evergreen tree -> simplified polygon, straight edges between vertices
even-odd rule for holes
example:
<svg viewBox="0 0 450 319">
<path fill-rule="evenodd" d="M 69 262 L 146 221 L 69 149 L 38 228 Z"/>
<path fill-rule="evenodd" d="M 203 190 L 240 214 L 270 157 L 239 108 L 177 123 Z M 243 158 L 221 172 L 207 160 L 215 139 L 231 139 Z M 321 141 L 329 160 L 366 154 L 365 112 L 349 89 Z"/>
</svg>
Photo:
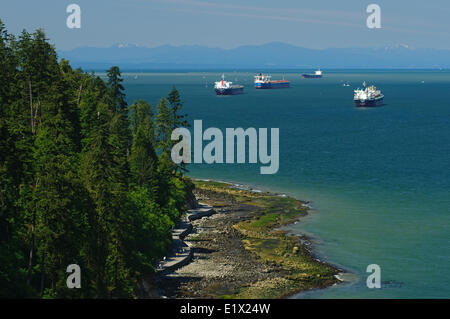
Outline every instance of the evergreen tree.
<svg viewBox="0 0 450 319">
<path fill-rule="evenodd" d="M 171 137 L 173 126 L 172 114 L 169 108 L 167 101 L 163 96 L 157 104 L 157 113 L 155 121 L 156 129 L 157 146 L 158 150 L 162 153 L 166 153 L 170 154 L 170 150 L 172 142 Z"/>
<path fill-rule="evenodd" d="M 90 142 L 86 147 L 83 157 L 82 170 L 84 183 L 95 205 L 95 215 L 92 222 L 94 234 L 97 238 L 92 241 L 90 249 L 90 263 L 96 276 L 93 282 L 95 293 L 101 297 L 127 297 L 131 295 L 133 278 L 128 259 L 128 254 L 133 252 L 129 245 L 133 231 L 132 227 L 133 217 L 127 198 L 129 174 L 126 152 L 127 145 L 121 135 L 125 121 L 121 112 L 116 113 L 113 107 L 105 103 L 100 103 L 97 108 L 97 119 L 95 125 L 87 137 Z"/>
<path fill-rule="evenodd" d="M 111 98 L 112 98 L 112 102 L 119 111 L 125 110 L 127 106 L 125 99 L 125 94 L 122 92 L 125 90 L 122 84 L 123 80 L 121 77 L 121 73 L 119 67 L 114 66 L 107 70 L 107 74 L 108 80 L 107 85 L 109 89 Z"/>
<path fill-rule="evenodd" d="M 157 105 L 157 113 L 155 121 L 157 140 L 157 145 L 160 155 L 158 163 L 159 187 L 159 203 L 162 207 L 166 207 L 169 201 L 170 187 L 171 179 L 175 171 L 176 164 L 171 159 L 171 147 L 172 145 L 171 136 L 173 124 L 172 119 L 172 113 L 171 113 L 166 99 L 162 97 Z"/>
<path fill-rule="evenodd" d="M 172 130 L 181 127 L 186 127 L 186 128 L 190 126 L 186 119 L 186 114 L 179 114 L 183 106 L 179 93 L 175 86 L 173 86 L 172 90 L 168 95 L 167 99 L 170 105 Z M 181 174 L 188 171 L 186 168 L 186 163 L 182 162 L 175 166 L 176 171 L 179 171 Z M 171 146 L 173 146 L 180 141 L 171 141 Z M 180 139 L 181 141 L 181 136 Z"/>
<path fill-rule="evenodd" d="M 107 88 L 105 82 L 98 77 L 93 75 L 84 75 L 83 81 L 85 85 L 79 100 L 81 135 L 82 140 L 81 143 L 83 152 L 90 143 L 90 137 L 92 132 L 98 123 L 100 115 L 99 111 L 97 109 L 98 103 L 107 103 Z"/>
<path fill-rule="evenodd" d="M 167 100 L 169 103 L 171 112 L 172 120 L 172 129 L 174 129 L 180 127 L 188 127 L 190 126 L 186 119 L 187 115 L 185 114 L 179 114 L 183 107 L 183 104 L 181 100 L 179 92 L 174 85 L 173 87 L 167 98 Z"/>
<path fill-rule="evenodd" d="M 130 105 L 130 119 L 133 137 L 133 142 L 131 150 L 130 164 L 133 177 L 139 187 L 145 185 L 150 188 L 150 192 L 156 197 L 158 192 L 157 185 L 157 157 L 154 144 L 155 144 L 154 127 L 152 119 L 153 115 L 153 111 L 150 104 L 142 100 L 140 100 Z"/>
<path fill-rule="evenodd" d="M 14 123 L 19 120 L 14 118 L 14 112 L 10 107 L 11 103 L 17 98 L 16 82 L 17 70 L 17 56 L 15 52 L 15 39 L 8 34 L 0 19 L 0 136 L 0 288 L 0 298 L 32 297 L 34 293 L 30 288 L 25 285 L 26 279 L 26 274 L 23 266 L 26 259 L 26 252 L 18 235 L 23 226 L 23 217 L 15 204 L 19 198 L 19 186 L 22 179 L 22 169 L 20 157 L 16 145 L 18 138 L 14 131 Z"/>
<path fill-rule="evenodd" d="M 68 291 L 66 285 L 66 278 L 65 269 L 70 264 L 84 265 L 84 263 L 80 255 L 85 236 L 87 207 L 83 188 L 77 174 L 77 166 L 78 161 L 75 144 L 70 134 L 73 129 L 64 111 L 67 101 L 61 100 L 54 100 L 43 103 L 42 107 L 45 115 L 37 131 L 35 146 L 36 173 L 37 185 L 34 197 L 36 205 L 37 233 L 39 257 L 41 272 L 41 295 L 48 282 L 51 293 L 59 297 L 76 295 L 82 291 L 74 290 Z M 51 94 L 57 99 L 61 98 L 56 91 Z"/>
<path fill-rule="evenodd" d="M 16 145 L 17 153 L 20 157 L 24 173 L 22 184 L 20 187 L 21 192 L 20 197 L 20 209 L 24 215 L 25 223 L 30 225 L 30 231 L 24 234 L 25 240 L 29 242 L 28 273 L 27 283 L 31 284 L 33 268 L 36 262 L 35 254 L 36 242 L 36 223 L 38 219 L 36 215 L 36 204 L 34 200 L 34 192 L 36 191 L 39 181 L 35 172 L 35 165 L 33 155 L 33 148 L 35 141 L 37 129 L 41 122 L 42 106 L 45 100 L 49 98 L 48 94 L 52 86 L 58 82 L 59 68 L 54 48 L 49 44 L 42 30 L 38 30 L 32 34 L 23 31 L 19 38 L 17 45 L 17 52 L 20 72 L 17 77 L 17 82 L 20 95 L 12 108 L 15 112 L 18 120 L 14 126 L 14 131 L 19 138 Z"/>
</svg>

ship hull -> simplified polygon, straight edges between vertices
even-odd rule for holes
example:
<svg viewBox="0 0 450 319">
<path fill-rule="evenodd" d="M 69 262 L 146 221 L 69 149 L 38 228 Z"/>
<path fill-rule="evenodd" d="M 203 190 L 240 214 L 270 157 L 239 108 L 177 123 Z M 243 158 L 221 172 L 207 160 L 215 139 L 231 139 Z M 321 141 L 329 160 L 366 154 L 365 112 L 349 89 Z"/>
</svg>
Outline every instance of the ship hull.
<svg viewBox="0 0 450 319">
<path fill-rule="evenodd" d="M 290 86 L 290 82 L 288 81 L 273 81 L 269 82 L 259 83 L 254 83 L 254 87 L 257 89 L 270 89 L 289 88 Z"/>
<path fill-rule="evenodd" d="M 215 91 L 217 95 L 234 95 L 243 94 L 243 87 L 239 87 L 235 88 L 219 89 L 216 88 Z"/>
<path fill-rule="evenodd" d="M 381 99 L 367 100 L 354 100 L 354 103 L 356 107 L 372 107 L 381 106 L 383 103 L 384 98 L 379 98 Z"/>
<path fill-rule="evenodd" d="M 308 74 L 304 74 L 303 73 L 302 78 L 306 79 L 307 78 L 322 78 L 322 75 Z"/>
</svg>

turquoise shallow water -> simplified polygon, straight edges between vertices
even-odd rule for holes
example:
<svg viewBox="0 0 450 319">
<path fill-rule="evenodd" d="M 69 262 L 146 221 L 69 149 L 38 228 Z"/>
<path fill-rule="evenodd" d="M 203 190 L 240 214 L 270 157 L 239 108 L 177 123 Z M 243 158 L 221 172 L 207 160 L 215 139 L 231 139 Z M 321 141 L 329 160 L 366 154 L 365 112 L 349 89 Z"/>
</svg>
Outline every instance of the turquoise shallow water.
<svg viewBox="0 0 450 319">
<path fill-rule="evenodd" d="M 290 228 L 294 232 L 305 232 L 311 236 L 318 255 L 350 272 L 350 282 L 332 288 L 301 294 L 296 298 L 450 298 L 450 71 L 326 71 L 326 78 L 304 80 L 299 77 L 299 73 L 272 73 L 274 79 L 284 76 L 291 81 L 291 89 L 258 91 L 252 88 L 252 72 L 227 72 L 227 79 L 245 84 L 245 95 L 216 97 L 212 83 L 220 78 L 220 72 L 151 73 L 124 74 L 128 100 L 144 98 L 155 106 L 159 98 L 166 95 L 175 83 L 185 101 L 185 110 L 191 120 L 202 119 L 204 127 L 256 127 L 280 127 L 280 171 L 275 175 L 259 175 L 259 164 L 233 165 L 190 165 L 190 174 L 195 177 L 223 180 L 249 184 L 261 189 L 283 192 L 311 202 L 314 209 L 309 216 Z M 378 86 L 386 96 L 384 106 L 371 109 L 358 109 L 352 106 L 352 90 L 365 81 Z M 365 268 L 370 264 L 377 264 L 381 266 L 382 289 L 367 289 Z M 352 87 L 342 87 L 343 81 L 348 81 Z"/>
</svg>

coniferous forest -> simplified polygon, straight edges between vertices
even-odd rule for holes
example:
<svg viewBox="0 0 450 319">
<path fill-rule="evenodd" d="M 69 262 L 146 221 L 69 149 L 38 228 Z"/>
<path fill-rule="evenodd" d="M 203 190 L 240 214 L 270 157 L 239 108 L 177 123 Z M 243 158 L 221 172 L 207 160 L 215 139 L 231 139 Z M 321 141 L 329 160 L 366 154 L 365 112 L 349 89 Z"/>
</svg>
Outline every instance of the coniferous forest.
<svg viewBox="0 0 450 319">
<path fill-rule="evenodd" d="M 18 36 L 10 35 L 0 20 L 0 298 L 132 298 L 136 296 L 136 286 L 140 279 L 153 273 L 156 260 L 164 256 L 171 246 L 171 230 L 185 208 L 193 184 L 182 175 L 186 167 L 174 165 L 170 156 L 172 129 L 187 125 L 184 116 L 180 114 L 182 103 L 176 87 L 157 103 L 156 110 L 146 101 L 139 100 L 128 106 L 119 67 L 111 67 L 107 72 L 105 80 L 94 74 L 72 69 L 67 60 L 59 61 L 54 48 L 41 29 L 31 33 L 24 31 Z M 66 267 L 71 264 L 80 265 L 81 273 L 81 289 L 68 289 Z"/>
</svg>

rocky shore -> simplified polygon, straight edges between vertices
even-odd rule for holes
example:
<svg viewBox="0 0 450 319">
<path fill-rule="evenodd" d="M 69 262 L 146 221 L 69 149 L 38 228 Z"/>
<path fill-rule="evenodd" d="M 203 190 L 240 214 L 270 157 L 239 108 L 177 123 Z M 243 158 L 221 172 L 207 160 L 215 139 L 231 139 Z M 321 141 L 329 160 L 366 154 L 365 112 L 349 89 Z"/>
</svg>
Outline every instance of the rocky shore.
<svg viewBox="0 0 450 319">
<path fill-rule="evenodd" d="M 305 243 L 307 239 L 289 235 L 279 228 L 296 221 L 307 213 L 307 208 L 302 202 L 289 197 L 253 191 L 235 187 L 230 184 L 204 181 L 196 181 L 195 195 L 198 201 L 213 206 L 216 214 L 191 221 L 193 230 L 183 239 L 193 253 L 193 257 L 188 264 L 169 273 L 165 272 L 155 275 L 150 285 L 155 288 L 148 296 L 156 298 L 280 298 L 287 297 L 301 291 L 330 286 L 340 281 L 335 277 L 340 271 L 312 257 Z"/>
</svg>

